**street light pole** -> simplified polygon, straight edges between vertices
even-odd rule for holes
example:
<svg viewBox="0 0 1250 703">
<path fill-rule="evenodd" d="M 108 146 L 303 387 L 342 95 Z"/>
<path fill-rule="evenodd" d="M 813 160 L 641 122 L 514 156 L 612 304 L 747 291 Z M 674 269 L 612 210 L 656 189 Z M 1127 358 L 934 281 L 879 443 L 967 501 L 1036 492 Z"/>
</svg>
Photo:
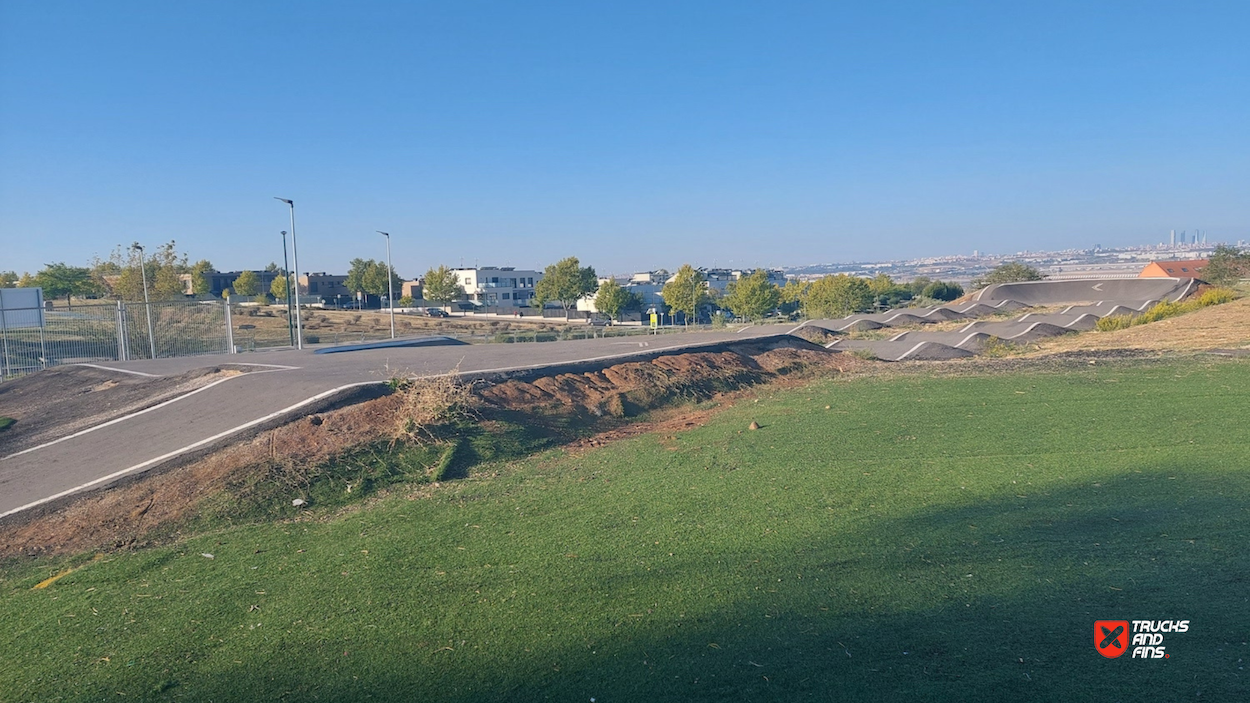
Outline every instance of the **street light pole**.
<svg viewBox="0 0 1250 703">
<path fill-rule="evenodd" d="M 146 276 L 143 247 L 136 242 L 131 245 L 132 251 L 138 250 L 139 256 L 139 272 L 141 276 L 144 298 L 146 317 L 149 336 L 149 342 L 151 358 L 155 360 L 156 354 L 150 304 Z"/>
<path fill-rule="evenodd" d="M 286 241 L 287 231 L 280 231 L 283 239 L 284 257 L 284 275 L 285 283 L 284 287 L 285 293 L 288 316 L 288 325 L 289 337 L 291 346 L 295 346 L 294 318 L 292 314 L 292 296 L 291 279 Z"/>
<path fill-rule="evenodd" d="M 294 286 L 295 296 L 296 346 L 297 349 L 302 349 L 302 343 L 303 339 L 302 330 L 302 321 L 298 299 L 299 293 L 299 272 L 297 240 L 295 226 L 294 204 L 292 200 L 275 196 L 275 198 L 287 204 L 290 209 L 292 250 L 293 260 L 295 268 L 295 282 Z"/>
<path fill-rule="evenodd" d="M 390 329 L 391 339 L 395 339 L 394 302 L 393 280 L 394 276 L 391 260 L 390 233 L 378 231 L 377 232 L 386 238 L 387 251 L 388 281 L 388 306 L 390 313 Z"/>
</svg>

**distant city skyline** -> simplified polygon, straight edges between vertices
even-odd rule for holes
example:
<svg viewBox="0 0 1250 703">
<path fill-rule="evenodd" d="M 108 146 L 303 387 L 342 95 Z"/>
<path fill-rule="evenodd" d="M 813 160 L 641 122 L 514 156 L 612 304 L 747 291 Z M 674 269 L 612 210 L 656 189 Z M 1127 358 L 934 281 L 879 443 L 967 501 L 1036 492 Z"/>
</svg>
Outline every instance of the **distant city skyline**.
<svg viewBox="0 0 1250 703">
<path fill-rule="evenodd" d="M 351 258 L 384 259 L 386 242 L 374 230 L 391 232 L 395 268 L 408 276 L 440 264 L 538 267 L 573 254 L 605 274 L 696 264 L 785 267 L 821 263 L 1167 243 L 1170 230 L 1203 230 L 1211 242 L 1250 239 L 1250 154 L 1247 27 L 1250 7 L 1242 3 L 999 2 L 830 4 L 633 3 L 607 8 L 575 3 L 163 3 L 0 3 L 0 269 L 33 272 L 54 261 L 79 265 L 135 240 L 153 246 L 173 239 L 189 256 L 231 271 L 282 261 L 280 230 L 289 229 L 287 208 L 273 196 L 294 199 L 303 271 L 343 271 Z"/>
</svg>

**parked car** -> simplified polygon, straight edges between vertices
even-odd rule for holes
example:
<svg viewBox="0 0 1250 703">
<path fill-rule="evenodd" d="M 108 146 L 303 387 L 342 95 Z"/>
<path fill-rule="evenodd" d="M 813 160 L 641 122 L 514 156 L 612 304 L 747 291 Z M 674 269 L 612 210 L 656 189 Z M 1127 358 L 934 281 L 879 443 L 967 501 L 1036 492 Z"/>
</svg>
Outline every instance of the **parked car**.
<svg viewBox="0 0 1250 703">
<path fill-rule="evenodd" d="M 448 318 L 449 314 L 441 308 L 427 308 L 426 313 L 429 317 L 440 318 Z"/>
</svg>

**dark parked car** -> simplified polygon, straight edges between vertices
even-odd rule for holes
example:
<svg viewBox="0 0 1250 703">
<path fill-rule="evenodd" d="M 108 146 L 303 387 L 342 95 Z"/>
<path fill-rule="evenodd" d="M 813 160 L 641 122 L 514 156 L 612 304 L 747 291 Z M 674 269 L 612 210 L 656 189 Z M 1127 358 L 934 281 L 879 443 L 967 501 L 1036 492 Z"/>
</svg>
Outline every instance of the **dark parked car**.
<svg viewBox="0 0 1250 703">
<path fill-rule="evenodd" d="M 439 308 L 426 308 L 426 314 L 431 317 L 440 318 L 446 318 L 450 315 L 445 311 Z"/>
</svg>

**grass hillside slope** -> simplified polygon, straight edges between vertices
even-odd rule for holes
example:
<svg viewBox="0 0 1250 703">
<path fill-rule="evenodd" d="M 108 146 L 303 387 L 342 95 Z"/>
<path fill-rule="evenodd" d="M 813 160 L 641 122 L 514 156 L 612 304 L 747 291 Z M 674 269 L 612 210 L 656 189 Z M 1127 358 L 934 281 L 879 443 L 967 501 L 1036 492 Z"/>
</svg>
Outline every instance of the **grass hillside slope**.
<svg viewBox="0 0 1250 703">
<path fill-rule="evenodd" d="M 9 563 L 0 574 L 0 700 L 669 701 L 780 700 L 1129 700 L 1160 695 L 1169 700 L 1246 700 L 1250 523 L 1250 362 L 1188 359 L 1084 366 L 1066 371 L 956 377 L 896 376 L 819 382 L 742 401 L 688 432 L 643 435 L 586 451 L 555 451 L 336 515 L 310 514 L 306 520 L 234 527 L 169 546 L 68 560 Z M 1096 619 L 1186 619 L 1191 629 L 1166 638 L 1167 660 L 1103 659 L 1090 641 Z"/>
</svg>

